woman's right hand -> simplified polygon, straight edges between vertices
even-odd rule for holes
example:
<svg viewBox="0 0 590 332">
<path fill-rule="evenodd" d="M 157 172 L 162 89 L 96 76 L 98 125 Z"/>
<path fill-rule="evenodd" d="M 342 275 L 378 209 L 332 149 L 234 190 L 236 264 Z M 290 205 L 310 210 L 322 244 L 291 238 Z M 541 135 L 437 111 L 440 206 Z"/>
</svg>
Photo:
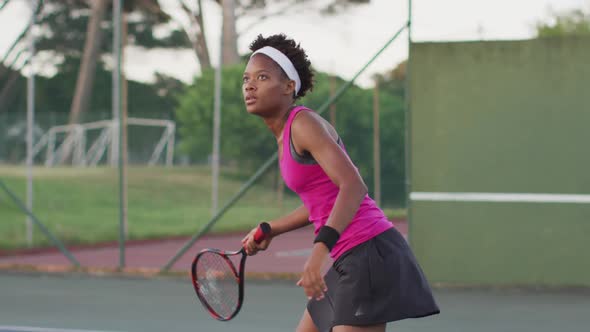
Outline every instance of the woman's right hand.
<svg viewBox="0 0 590 332">
<path fill-rule="evenodd" d="M 264 240 L 259 243 L 254 242 L 254 234 L 257 232 L 258 226 L 257 226 L 248 233 L 242 240 L 242 245 L 246 251 L 247 255 L 251 256 L 256 254 L 260 251 L 266 250 L 269 246 L 272 240 L 272 236 L 268 235 L 265 240 Z"/>
</svg>

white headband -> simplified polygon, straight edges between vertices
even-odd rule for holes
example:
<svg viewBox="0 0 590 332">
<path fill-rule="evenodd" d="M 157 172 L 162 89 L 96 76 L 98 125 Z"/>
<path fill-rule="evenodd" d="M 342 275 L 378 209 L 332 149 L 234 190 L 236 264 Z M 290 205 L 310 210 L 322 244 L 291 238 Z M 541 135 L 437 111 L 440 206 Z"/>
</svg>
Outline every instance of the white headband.
<svg viewBox="0 0 590 332">
<path fill-rule="evenodd" d="M 295 90 L 297 95 L 299 91 L 301 86 L 301 81 L 297 71 L 292 63 L 287 56 L 277 49 L 269 46 L 266 46 L 254 52 L 251 56 L 252 57 L 256 54 L 261 53 L 266 55 L 278 64 L 284 71 L 291 80 L 295 81 Z"/>
</svg>

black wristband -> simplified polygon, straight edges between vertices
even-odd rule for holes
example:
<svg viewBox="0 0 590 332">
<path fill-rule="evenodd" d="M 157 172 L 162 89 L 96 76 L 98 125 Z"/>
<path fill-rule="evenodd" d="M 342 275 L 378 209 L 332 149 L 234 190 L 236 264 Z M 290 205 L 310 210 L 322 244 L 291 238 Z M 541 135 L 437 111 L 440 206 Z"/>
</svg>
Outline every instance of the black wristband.
<svg viewBox="0 0 590 332">
<path fill-rule="evenodd" d="M 318 242 L 324 243 L 328 249 L 330 252 L 334 246 L 337 242 L 340 236 L 339 232 L 333 228 L 329 226 L 322 226 L 319 231 L 314 241 L 314 244 Z"/>
</svg>

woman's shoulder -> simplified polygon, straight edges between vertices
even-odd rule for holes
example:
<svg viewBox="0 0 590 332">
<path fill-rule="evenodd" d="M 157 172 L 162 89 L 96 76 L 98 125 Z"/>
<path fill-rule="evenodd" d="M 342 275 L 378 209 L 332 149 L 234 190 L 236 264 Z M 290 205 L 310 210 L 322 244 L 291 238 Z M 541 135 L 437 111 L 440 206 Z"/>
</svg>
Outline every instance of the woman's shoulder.
<svg viewBox="0 0 590 332">
<path fill-rule="evenodd" d="M 317 114 L 317 112 L 311 108 L 304 105 L 297 105 L 293 107 L 291 111 L 292 113 L 296 113 L 296 117 L 297 116 L 302 113 L 310 113 Z"/>
<path fill-rule="evenodd" d="M 293 106 L 293 109 L 298 109 L 310 111 L 315 112 L 315 110 L 310 107 L 307 106 L 302 104 L 297 105 Z"/>
<path fill-rule="evenodd" d="M 318 125 L 323 127 L 323 118 L 316 112 L 312 109 L 304 106 L 298 106 L 293 110 L 297 113 L 293 116 L 292 123 L 292 128 L 297 128 L 294 130 L 304 130 L 309 128 L 309 126 L 313 127 Z"/>
<path fill-rule="evenodd" d="M 311 109 L 305 108 L 307 111 L 299 111 L 292 120 L 291 127 L 292 137 L 295 137 L 298 141 L 302 139 L 309 140 L 321 139 L 323 137 L 331 137 L 335 140 L 338 140 L 338 134 L 328 121 L 324 119 L 321 115 Z"/>
</svg>

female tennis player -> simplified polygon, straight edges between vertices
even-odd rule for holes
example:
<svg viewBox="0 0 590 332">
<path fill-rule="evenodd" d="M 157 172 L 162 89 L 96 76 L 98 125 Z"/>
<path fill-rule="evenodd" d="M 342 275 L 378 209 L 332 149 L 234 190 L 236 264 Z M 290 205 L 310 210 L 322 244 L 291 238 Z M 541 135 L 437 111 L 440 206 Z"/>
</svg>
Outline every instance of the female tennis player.
<svg viewBox="0 0 590 332">
<path fill-rule="evenodd" d="M 301 198 L 303 205 L 287 215 L 269 222 L 271 226 L 270 237 L 257 245 L 253 239 L 254 229 L 242 241 L 248 254 L 252 255 L 267 248 L 274 237 L 313 223 L 316 235 L 311 254 L 304 267 L 298 286 L 302 287 L 309 300 L 296 332 L 363 332 L 384 331 L 388 322 L 409 318 L 422 317 L 439 313 L 429 285 L 404 238 L 395 230 L 382 211 L 367 194 L 367 188 L 357 169 L 346 153 L 344 146 L 335 129 L 319 115 L 304 106 L 295 106 L 294 102 L 313 87 L 311 64 L 305 52 L 296 42 L 282 34 L 267 37 L 259 36 L 249 45 L 252 53 L 243 75 L 243 95 L 248 113 L 259 116 L 277 139 L 281 174 L 287 186 Z M 335 262 L 323 277 L 321 269 L 329 254 Z"/>
</svg>

